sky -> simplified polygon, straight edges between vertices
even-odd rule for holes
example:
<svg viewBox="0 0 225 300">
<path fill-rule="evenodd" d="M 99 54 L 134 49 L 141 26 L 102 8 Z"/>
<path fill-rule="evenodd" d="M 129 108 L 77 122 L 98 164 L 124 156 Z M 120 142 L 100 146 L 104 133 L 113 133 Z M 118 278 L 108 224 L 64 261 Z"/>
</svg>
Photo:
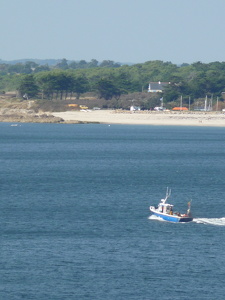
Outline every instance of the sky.
<svg viewBox="0 0 225 300">
<path fill-rule="evenodd" d="M 225 61 L 225 0 L 0 0 L 1 15 L 0 20 L 0 35 L 1 39 L 0 52 L 0 59 L 4 60 L 27 59 L 65 59 L 74 61 L 96 59 L 100 62 L 106 60 L 123 63 L 141 63 L 154 60 L 170 61 L 175 64 L 200 62 L 207 63 L 217 61 Z"/>
</svg>

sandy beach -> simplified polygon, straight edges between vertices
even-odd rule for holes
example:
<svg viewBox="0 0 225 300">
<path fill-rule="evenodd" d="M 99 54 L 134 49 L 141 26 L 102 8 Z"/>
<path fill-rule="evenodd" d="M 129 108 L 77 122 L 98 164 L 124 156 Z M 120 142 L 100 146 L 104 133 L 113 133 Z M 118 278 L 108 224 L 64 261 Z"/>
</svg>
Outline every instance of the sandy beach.
<svg viewBox="0 0 225 300">
<path fill-rule="evenodd" d="M 168 125 L 187 126 L 212 126 L 225 127 L 225 114 L 221 112 L 166 112 L 144 111 L 139 111 L 134 112 L 118 110 L 97 110 L 95 111 L 89 110 L 87 111 L 77 111 L 55 112 L 51 113 L 53 116 L 62 118 L 65 122 L 69 122 L 74 123 L 78 121 L 81 122 L 111 124 L 124 124 L 147 125 L 163 125 L 170 126 Z"/>
</svg>

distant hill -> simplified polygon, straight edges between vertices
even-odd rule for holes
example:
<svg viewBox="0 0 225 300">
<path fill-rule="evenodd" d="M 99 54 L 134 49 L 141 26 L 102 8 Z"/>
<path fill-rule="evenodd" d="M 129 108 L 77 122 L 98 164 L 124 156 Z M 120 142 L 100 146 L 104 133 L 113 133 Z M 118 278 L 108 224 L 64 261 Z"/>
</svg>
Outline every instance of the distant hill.
<svg viewBox="0 0 225 300">
<path fill-rule="evenodd" d="M 1 60 L 0 58 L 0 62 L 1 64 L 3 63 L 13 65 L 19 63 L 25 63 L 29 61 L 37 63 L 39 65 L 46 65 L 46 64 L 50 66 L 54 66 L 55 65 L 61 61 L 61 59 L 20 59 L 7 61 L 5 60 Z"/>
<path fill-rule="evenodd" d="M 34 62 L 39 65 L 45 65 L 54 66 L 61 62 L 63 60 L 61 59 L 35 59 L 29 58 L 31 59 L 25 59 L 9 60 L 10 61 L 0 59 L 0 64 L 4 64 L 14 65 L 19 63 L 23 63 L 23 64 L 27 62 Z M 75 61 L 75 62 L 79 62 L 79 60 L 67 60 L 68 65 L 69 64 Z M 133 63 L 126 63 L 122 62 L 124 63 L 118 63 L 121 65 L 133 65 Z"/>
</svg>

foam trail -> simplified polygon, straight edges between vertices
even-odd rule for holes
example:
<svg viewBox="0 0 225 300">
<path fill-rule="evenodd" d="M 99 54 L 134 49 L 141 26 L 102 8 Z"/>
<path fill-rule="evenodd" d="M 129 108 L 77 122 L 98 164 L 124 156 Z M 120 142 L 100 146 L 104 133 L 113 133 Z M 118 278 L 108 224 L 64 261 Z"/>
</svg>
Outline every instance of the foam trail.
<svg viewBox="0 0 225 300">
<path fill-rule="evenodd" d="M 201 224 L 211 225 L 220 226 L 225 226 L 225 217 L 221 217 L 223 218 L 195 218 L 194 217 L 193 222 Z M 147 218 L 151 220 L 156 220 L 160 221 L 167 222 L 166 220 L 162 219 L 162 218 L 155 215 L 152 215 Z"/>
<path fill-rule="evenodd" d="M 193 222 L 203 224 L 213 225 L 220 226 L 225 226 L 225 217 L 221 218 L 195 218 L 194 217 Z"/>
</svg>

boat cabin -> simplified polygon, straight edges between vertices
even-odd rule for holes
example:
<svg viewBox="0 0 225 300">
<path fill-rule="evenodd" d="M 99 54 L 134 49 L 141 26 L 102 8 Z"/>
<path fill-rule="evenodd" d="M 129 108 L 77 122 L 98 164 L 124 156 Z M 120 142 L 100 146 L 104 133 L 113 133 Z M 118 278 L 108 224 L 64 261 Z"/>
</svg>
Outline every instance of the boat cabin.
<svg viewBox="0 0 225 300">
<path fill-rule="evenodd" d="M 162 199 L 158 206 L 158 211 L 164 213 L 172 215 L 173 213 L 173 205 L 165 203 L 164 204 L 164 199 Z"/>
</svg>

